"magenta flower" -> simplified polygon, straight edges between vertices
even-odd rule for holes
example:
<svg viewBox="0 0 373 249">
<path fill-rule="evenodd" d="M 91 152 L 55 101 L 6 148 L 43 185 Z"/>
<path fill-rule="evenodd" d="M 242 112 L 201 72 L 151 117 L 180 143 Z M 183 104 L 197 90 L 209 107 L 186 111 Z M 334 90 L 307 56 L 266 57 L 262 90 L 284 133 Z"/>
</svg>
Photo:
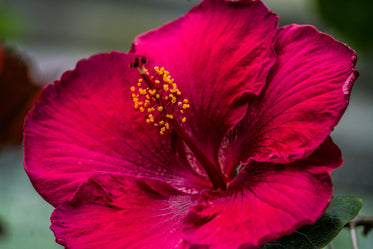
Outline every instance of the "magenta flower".
<svg viewBox="0 0 373 249">
<path fill-rule="evenodd" d="M 315 222 L 329 204 L 332 194 L 331 171 L 342 164 L 341 152 L 329 136 L 347 106 L 352 85 L 357 75 L 354 69 L 356 58 L 354 50 L 309 26 L 291 25 L 277 29 L 278 18 L 259 1 L 239 1 L 205 0 L 180 19 L 136 38 L 129 54 L 116 52 L 100 54 L 79 62 L 75 70 L 66 72 L 60 81 L 46 87 L 25 122 L 25 168 L 36 190 L 56 208 L 51 217 L 52 227 L 58 243 L 72 249 L 115 248 L 254 248 L 293 232 L 302 225 Z"/>
</svg>

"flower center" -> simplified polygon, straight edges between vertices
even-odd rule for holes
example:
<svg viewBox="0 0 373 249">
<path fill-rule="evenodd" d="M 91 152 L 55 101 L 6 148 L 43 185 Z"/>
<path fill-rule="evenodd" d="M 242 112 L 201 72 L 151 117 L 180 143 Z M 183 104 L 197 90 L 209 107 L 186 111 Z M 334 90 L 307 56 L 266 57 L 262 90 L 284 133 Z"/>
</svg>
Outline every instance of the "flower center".
<svg viewBox="0 0 373 249">
<path fill-rule="evenodd" d="M 131 65 L 137 68 L 142 76 L 138 81 L 136 85 L 131 87 L 133 101 L 134 103 L 134 107 L 144 113 L 146 118 L 146 122 L 152 124 L 160 130 L 160 134 L 162 135 L 171 130 L 170 121 L 174 119 L 178 122 L 186 123 L 186 118 L 184 112 L 190 107 L 188 99 L 182 98 L 181 93 L 176 84 L 168 72 L 162 67 L 154 67 L 155 74 L 152 76 L 149 75 L 149 71 L 143 66 L 146 62 L 145 57 L 137 58 L 135 60 Z"/>
<path fill-rule="evenodd" d="M 133 102 L 134 100 L 134 107 L 144 114 L 146 123 L 151 124 L 156 128 L 158 128 L 161 135 L 164 135 L 168 132 L 174 129 L 179 136 L 189 148 L 205 170 L 215 188 L 226 189 L 226 180 L 219 168 L 212 162 L 208 158 L 199 147 L 195 141 L 190 137 L 181 124 L 186 122 L 186 118 L 185 113 L 190 106 L 188 99 L 182 97 L 182 94 L 174 80 L 164 68 L 154 67 L 154 71 L 150 73 L 144 66 L 147 60 L 146 57 L 137 57 L 129 66 L 137 69 L 141 76 L 136 85 L 131 87 Z"/>
</svg>

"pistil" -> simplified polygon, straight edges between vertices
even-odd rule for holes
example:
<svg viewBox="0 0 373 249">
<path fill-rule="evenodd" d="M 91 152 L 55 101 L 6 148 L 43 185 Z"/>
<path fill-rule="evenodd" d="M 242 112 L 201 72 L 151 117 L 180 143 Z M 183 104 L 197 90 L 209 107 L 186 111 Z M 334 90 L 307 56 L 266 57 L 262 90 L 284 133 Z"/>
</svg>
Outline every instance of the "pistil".
<svg viewBox="0 0 373 249">
<path fill-rule="evenodd" d="M 131 87 L 132 95 L 135 104 L 135 108 L 139 108 L 141 112 L 148 111 L 146 122 L 149 123 L 153 123 L 153 126 L 160 128 L 160 134 L 163 135 L 173 128 L 179 136 L 189 148 L 200 163 L 213 184 L 214 188 L 225 190 L 226 188 L 226 179 L 220 170 L 203 152 L 194 140 L 189 135 L 180 123 L 186 123 L 186 118 L 184 115 L 184 111 L 189 108 L 188 99 L 181 99 L 181 93 L 167 71 L 162 68 L 155 67 L 156 76 L 151 76 L 146 68 L 145 70 L 146 57 L 137 57 L 130 66 L 137 69 L 141 76 L 137 85 L 138 87 L 138 94 L 135 93 L 136 87 Z M 143 82 L 146 84 L 145 89 L 142 84 Z"/>
</svg>

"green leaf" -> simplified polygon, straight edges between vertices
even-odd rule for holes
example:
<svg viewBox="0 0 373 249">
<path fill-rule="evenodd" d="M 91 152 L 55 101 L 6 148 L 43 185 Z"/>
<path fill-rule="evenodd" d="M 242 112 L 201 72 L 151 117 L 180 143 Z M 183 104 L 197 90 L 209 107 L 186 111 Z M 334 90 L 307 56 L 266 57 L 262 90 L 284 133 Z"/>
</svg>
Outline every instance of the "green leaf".
<svg viewBox="0 0 373 249">
<path fill-rule="evenodd" d="M 316 221 L 313 225 L 307 225 L 300 228 L 292 234 L 268 243 L 259 249 L 295 249 L 293 248 L 302 249 L 319 249 L 324 247 L 334 239 L 335 237 L 346 224 L 357 215 L 362 206 L 362 201 L 360 198 L 346 197 L 335 197 L 327 209 L 323 214 L 320 219 Z"/>
</svg>

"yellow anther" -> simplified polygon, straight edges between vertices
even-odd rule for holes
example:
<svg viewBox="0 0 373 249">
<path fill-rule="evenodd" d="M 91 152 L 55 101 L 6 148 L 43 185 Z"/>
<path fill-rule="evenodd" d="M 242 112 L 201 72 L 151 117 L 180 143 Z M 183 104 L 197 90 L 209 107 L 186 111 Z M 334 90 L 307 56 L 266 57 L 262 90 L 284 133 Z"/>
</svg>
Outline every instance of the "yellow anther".
<svg viewBox="0 0 373 249">
<path fill-rule="evenodd" d="M 184 99 L 180 96 L 181 92 L 168 71 L 167 71 L 162 67 L 154 67 L 153 72 L 159 73 L 153 76 L 146 70 L 141 73 L 146 74 L 148 78 L 152 83 L 148 82 L 148 80 L 146 85 L 143 78 L 138 79 L 137 85 L 131 87 L 133 101 L 135 108 L 140 110 L 140 112 L 146 113 L 144 118 L 146 122 L 152 124 L 153 127 L 158 127 L 160 134 L 163 135 L 172 128 L 171 122 L 172 119 L 177 120 L 181 123 L 185 123 L 187 119 L 184 115 L 184 110 L 189 108 L 190 106 L 188 99 Z"/>
<path fill-rule="evenodd" d="M 146 95 L 147 91 L 146 89 L 139 88 L 139 90 L 138 90 L 141 95 Z"/>
<path fill-rule="evenodd" d="M 164 74 L 163 77 L 163 81 L 170 83 L 170 81 L 171 81 L 169 76 L 166 74 Z"/>
<path fill-rule="evenodd" d="M 160 75 L 162 75 L 164 70 L 164 68 L 162 67 L 156 72 Z"/>
<path fill-rule="evenodd" d="M 152 114 L 149 114 L 148 117 L 147 121 L 148 120 L 150 120 L 146 122 L 150 123 L 149 122 L 153 123 L 154 122 L 154 118 Z"/>
</svg>

